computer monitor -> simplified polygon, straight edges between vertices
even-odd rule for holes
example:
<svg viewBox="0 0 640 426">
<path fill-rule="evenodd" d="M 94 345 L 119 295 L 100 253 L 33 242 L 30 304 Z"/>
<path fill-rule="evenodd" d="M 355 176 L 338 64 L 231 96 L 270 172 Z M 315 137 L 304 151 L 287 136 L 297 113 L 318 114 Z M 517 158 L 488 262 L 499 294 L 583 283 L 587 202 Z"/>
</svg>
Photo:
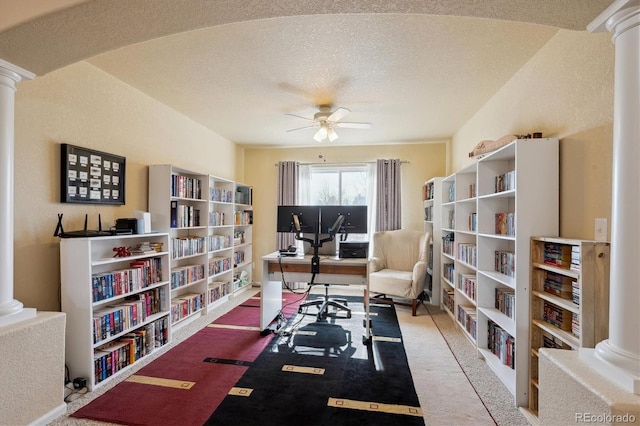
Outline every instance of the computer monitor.
<svg viewBox="0 0 640 426">
<path fill-rule="evenodd" d="M 318 231 L 318 227 L 320 223 L 320 206 L 296 206 L 288 205 L 286 206 L 278 206 L 277 215 L 277 232 L 287 232 L 296 233 L 293 216 L 297 215 L 300 226 L 299 232 L 310 234 L 314 234 Z"/>
<path fill-rule="evenodd" d="M 367 205 L 327 205 L 325 206 L 320 206 L 321 212 L 321 233 L 328 233 L 328 231 L 340 215 L 344 216 L 344 220 L 337 233 L 349 234 L 368 233 L 367 220 Z"/>
</svg>

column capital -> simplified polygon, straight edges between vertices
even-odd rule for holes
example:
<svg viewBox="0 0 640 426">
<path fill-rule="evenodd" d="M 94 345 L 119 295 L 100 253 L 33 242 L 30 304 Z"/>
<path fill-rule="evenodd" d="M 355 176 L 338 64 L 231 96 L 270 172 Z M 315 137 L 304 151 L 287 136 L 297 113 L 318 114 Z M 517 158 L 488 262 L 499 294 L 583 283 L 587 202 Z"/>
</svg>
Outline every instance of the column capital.
<svg viewBox="0 0 640 426">
<path fill-rule="evenodd" d="M 6 77 L 13 80 L 14 84 L 19 82 L 22 80 L 31 80 L 35 78 L 35 74 L 20 67 L 0 59 L 0 76 Z"/>
<path fill-rule="evenodd" d="M 614 42 L 619 34 L 633 27 L 640 25 L 640 0 L 616 0 L 587 26 L 587 30 L 592 33 L 608 31 L 612 33 Z"/>
</svg>

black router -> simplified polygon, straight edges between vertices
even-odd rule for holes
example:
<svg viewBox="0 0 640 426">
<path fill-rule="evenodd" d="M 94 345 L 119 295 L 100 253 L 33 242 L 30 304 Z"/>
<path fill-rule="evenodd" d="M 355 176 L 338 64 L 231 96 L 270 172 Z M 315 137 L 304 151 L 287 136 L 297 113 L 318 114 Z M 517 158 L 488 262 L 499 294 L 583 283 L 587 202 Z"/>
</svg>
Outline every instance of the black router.
<svg viewBox="0 0 640 426">
<path fill-rule="evenodd" d="M 88 230 L 87 228 L 88 214 L 85 215 L 84 228 L 83 230 L 65 232 L 63 228 L 62 221 L 63 214 L 58 214 L 58 223 L 54 235 L 61 238 L 76 238 L 89 237 L 104 236 L 108 236 L 115 235 L 113 231 L 102 231 L 101 215 L 99 214 L 99 230 Z"/>
</svg>

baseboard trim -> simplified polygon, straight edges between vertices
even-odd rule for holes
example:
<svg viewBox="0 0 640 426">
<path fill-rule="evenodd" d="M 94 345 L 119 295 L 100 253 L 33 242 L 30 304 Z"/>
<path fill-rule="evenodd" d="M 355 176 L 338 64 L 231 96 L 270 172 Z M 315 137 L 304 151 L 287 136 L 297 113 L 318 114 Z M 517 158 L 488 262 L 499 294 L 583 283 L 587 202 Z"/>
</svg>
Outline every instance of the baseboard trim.
<svg viewBox="0 0 640 426">
<path fill-rule="evenodd" d="M 33 426 L 39 426 L 46 425 L 61 416 L 67 413 L 67 403 L 63 403 L 47 413 L 28 425 Z"/>
</svg>

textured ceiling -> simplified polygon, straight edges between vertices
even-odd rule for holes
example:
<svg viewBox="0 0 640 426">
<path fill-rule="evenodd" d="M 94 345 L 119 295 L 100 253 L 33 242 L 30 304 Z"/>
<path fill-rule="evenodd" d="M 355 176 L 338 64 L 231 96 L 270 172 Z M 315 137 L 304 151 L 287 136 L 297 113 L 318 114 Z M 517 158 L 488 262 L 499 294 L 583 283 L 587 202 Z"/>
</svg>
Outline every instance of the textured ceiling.
<svg viewBox="0 0 640 426">
<path fill-rule="evenodd" d="M 92 0 L 43 15 L 37 9 L 19 14 L 20 20 L 33 19 L 16 26 L 0 21 L 8 29 L 0 33 L 0 57 L 41 75 L 82 59 L 235 142 L 248 145 L 290 146 L 316 145 L 313 129 L 286 132 L 308 122 L 284 114 L 291 113 L 312 118 L 316 105 L 327 103 L 352 110 L 344 121 L 366 121 L 374 124 L 370 130 L 338 129 L 338 143 L 350 145 L 426 141 L 450 137 L 561 28 L 584 31 L 588 23 L 610 4 L 609 0 L 566 0 L 404 1 L 394 2 L 382 1 L 184 0 Z M 10 4 L 21 10 L 18 0 L 0 0 L 0 6 Z M 68 4 L 75 0 L 58 1 Z"/>
</svg>

